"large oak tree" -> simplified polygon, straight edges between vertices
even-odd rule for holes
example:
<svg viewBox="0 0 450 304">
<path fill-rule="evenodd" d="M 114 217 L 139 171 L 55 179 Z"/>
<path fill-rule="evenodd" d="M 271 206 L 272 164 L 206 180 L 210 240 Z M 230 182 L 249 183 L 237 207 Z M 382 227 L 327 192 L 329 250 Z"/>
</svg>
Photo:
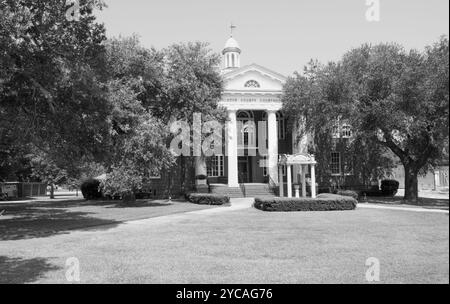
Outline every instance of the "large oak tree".
<svg viewBox="0 0 450 304">
<path fill-rule="evenodd" d="M 352 116 L 352 125 L 377 143 L 390 149 L 400 160 L 404 167 L 405 173 L 405 200 L 415 202 L 418 198 L 418 174 L 426 172 L 440 160 L 448 158 L 449 98 L 449 47 L 447 38 L 442 38 L 440 41 L 426 48 L 424 52 L 412 50 L 408 52 L 396 44 L 365 45 L 351 51 L 344 56 L 342 64 L 346 72 L 353 107 Z"/>
<path fill-rule="evenodd" d="M 405 200 L 415 202 L 418 198 L 418 175 L 427 171 L 443 159 L 448 158 L 449 118 L 449 50 L 447 38 L 441 38 L 438 42 L 428 47 L 422 52 L 412 50 L 408 52 L 398 44 L 363 45 L 346 53 L 340 61 L 323 66 L 316 62 L 311 63 L 303 75 L 296 75 L 287 82 L 285 88 L 285 111 L 297 120 L 302 119 L 306 131 L 313 131 L 315 135 L 330 133 L 333 121 L 337 117 L 342 117 L 350 123 L 359 141 L 372 145 L 373 152 L 383 147 L 388 149 L 399 158 L 405 169 Z M 369 157 L 383 157 L 382 153 L 368 153 Z"/>
</svg>

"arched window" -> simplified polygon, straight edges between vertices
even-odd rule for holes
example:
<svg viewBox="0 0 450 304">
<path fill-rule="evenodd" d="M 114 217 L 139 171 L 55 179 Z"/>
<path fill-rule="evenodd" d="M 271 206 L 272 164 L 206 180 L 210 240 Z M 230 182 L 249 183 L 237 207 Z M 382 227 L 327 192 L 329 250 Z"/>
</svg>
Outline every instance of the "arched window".
<svg viewBox="0 0 450 304">
<path fill-rule="evenodd" d="M 237 114 L 238 128 L 239 132 L 238 141 L 238 146 L 255 147 L 256 145 L 256 130 L 253 113 L 252 111 L 239 111 Z"/>
<path fill-rule="evenodd" d="M 239 111 L 236 116 L 238 120 L 252 120 L 254 119 L 253 112 L 251 111 Z"/>
<path fill-rule="evenodd" d="M 244 87 L 251 88 L 260 88 L 260 84 L 256 81 L 254 80 L 250 80 L 246 82 L 244 86 Z"/>
<path fill-rule="evenodd" d="M 352 130 L 350 125 L 345 123 L 345 124 L 342 125 L 342 138 L 351 138 L 352 136 Z"/>
<path fill-rule="evenodd" d="M 232 56 L 232 67 L 235 67 L 235 54 L 230 55 Z"/>
</svg>

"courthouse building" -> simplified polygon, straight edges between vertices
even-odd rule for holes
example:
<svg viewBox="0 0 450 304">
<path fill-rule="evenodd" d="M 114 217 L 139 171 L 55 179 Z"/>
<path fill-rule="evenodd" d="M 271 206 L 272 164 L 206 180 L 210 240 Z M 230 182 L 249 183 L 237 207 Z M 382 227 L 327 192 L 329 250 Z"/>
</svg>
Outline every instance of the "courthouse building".
<svg viewBox="0 0 450 304">
<path fill-rule="evenodd" d="M 226 137 L 226 155 L 216 155 L 208 162 L 207 169 L 208 182 L 212 192 L 240 195 L 267 194 L 268 189 L 276 188 L 281 194 L 292 195 L 293 184 L 302 184 L 306 187 L 306 182 L 301 183 L 302 178 L 314 179 L 314 159 L 306 154 L 298 154 L 307 147 L 297 147 L 293 137 L 294 132 L 290 130 L 281 112 L 282 106 L 281 98 L 283 86 L 287 78 L 283 75 L 257 64 L 241 66 L 241 49 L 237 41 L 232 36 L 227 40 L 222 53 L 222 73 L 224 81 L 224 91 L 219 105 L 227 110 L 228 117 L 227 126 L 228 133 Z M 264 127 L 265 136 L 259 136 L 258 127 L 261 123 Z M 307 194 L 304 188 L 302 194 Z"/>
</svg>

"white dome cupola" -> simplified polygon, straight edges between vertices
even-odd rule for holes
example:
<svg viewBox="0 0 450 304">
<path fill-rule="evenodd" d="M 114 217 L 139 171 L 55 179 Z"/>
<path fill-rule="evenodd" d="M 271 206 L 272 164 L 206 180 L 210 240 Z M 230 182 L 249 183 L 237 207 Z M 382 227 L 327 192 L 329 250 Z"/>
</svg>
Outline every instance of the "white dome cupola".
<svg viewBox="0 0 450 304">
<path fill-rule="evenodd" d="M 222 52 L 223 58 L 223 66 L 226 70 L 238 68 L 240 67 L 240 56 L 241 50 L 237 41 L 233 38 L 233 35 L 232 30 L 236 27 L 232 25 L 231 27 L 231 31 L 230 38 L 228 39 Z"/>
</svg>

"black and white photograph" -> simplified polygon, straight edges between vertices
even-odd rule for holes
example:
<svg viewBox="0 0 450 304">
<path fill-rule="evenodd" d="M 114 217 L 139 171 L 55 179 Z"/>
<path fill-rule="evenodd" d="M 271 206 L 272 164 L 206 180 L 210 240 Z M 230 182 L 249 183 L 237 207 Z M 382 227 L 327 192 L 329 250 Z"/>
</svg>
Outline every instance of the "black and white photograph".
<svg viewBox="0 0 450 304">
<path fill-rule="evenodd" d="M 0 0 L 0 284 L 153 284 L 163 299 L 182 303 L 268 301 L 281 298 L 277 285 L 300 290 L 305 285 L 449 284 L 449 0 Z"/>
</svg>

